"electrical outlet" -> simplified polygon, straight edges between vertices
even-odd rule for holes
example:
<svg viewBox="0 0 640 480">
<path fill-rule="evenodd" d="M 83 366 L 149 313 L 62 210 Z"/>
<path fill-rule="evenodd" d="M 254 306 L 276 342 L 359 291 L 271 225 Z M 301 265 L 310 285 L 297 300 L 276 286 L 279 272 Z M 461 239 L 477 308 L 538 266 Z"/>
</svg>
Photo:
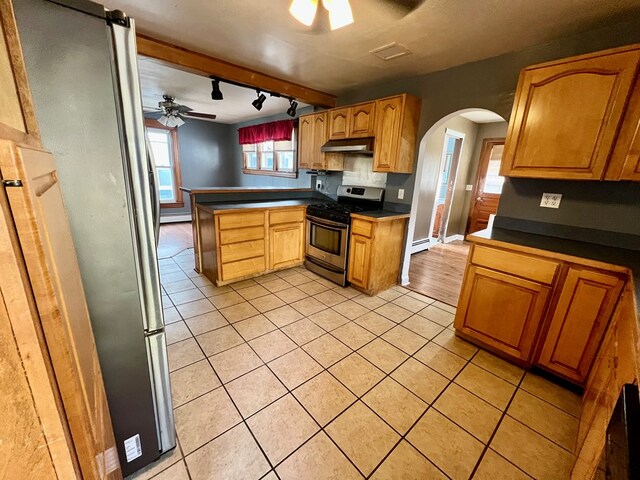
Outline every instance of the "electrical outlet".
<svg viewBox="0 0 640 480">
<path fill-rule="evenodd" d="M 467 191 L 471 191 L 473 190 L 473 186 L 472 184 L 468 184 L 465 186 L 465 190 Z"/>
<path fill-rule="evenodd" d="M 397 198 L 401 200 L 404 199 L 404 195 L 405 191 L 404 189 L 399 189 L 398 192 Z"/>
<path fill-rule="evenodd" d="M 560 205 L 562 197 L 562 194 L 554 193 L 543 193 L 540 205 L 541 207 L 558 209 Z"/>
</svg>

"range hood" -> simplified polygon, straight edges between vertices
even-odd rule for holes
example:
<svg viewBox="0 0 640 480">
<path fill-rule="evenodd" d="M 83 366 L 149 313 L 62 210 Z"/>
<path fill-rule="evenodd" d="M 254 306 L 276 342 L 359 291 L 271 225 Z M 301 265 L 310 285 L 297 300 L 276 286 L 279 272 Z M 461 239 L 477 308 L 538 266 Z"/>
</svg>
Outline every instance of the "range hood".
<svg viewBox="0 0 640 480">
<path fill-rule="evenodd" d="M 374 138 L 370 137 L 366 138 L 331 140 L 324 144 L 321 148 L 321 152 L 326 153 L 343 153 L 358 154 L 373 155 L 373 148 Z"/>
</svg>

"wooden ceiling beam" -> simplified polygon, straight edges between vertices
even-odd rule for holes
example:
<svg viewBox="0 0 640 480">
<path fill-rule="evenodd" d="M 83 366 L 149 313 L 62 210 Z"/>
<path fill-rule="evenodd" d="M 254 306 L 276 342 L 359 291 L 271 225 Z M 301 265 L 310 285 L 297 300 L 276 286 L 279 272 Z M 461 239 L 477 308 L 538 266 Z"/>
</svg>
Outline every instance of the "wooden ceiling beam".
<svg viewBox="0 0 640 480">
<path fill-rule="evenodd" d="M 227 80 L 280 94 L 312 105 L 331 108 L 336 106 L 336 96 L 316 90 L 241 66 L 164 42 L 141 34 L 137 34 L 137 47 L 139 55 L 153 59 L 163 64 L 201 75 L 218 77 L 222 80 Z"/>
</svg>

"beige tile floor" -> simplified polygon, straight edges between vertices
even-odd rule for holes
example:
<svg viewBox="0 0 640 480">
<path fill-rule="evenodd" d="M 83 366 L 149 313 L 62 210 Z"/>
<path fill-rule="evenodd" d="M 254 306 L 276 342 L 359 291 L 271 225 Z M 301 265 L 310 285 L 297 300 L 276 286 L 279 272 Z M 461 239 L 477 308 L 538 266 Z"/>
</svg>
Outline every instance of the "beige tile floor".
<svg viewBox="0 0 640 480">
<path fill-rule="evenodd" d="M 456 338 L 452 328 L 455 308 L 397 286 L 372 298 L 349 288 L 342 288 L 300 267 L 218 288 L 193 271 L 193 254 L 191 250 L 160 262 L 172 388 L 179 448 L 130 478 L 140 479 L 358 479 L 569 479 L 580 410 L 579 396 Z"/>
</svg>

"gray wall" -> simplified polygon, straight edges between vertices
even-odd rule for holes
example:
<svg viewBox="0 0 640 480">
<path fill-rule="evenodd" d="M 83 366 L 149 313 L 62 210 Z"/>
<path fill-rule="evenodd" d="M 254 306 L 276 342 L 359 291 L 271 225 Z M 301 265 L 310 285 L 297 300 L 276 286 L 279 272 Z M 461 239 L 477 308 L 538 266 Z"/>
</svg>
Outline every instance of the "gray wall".
<svg viewBox="0 0 640 480">
<path fill-rule="evenodd" d="M 289 178 L 273 176 L 244 174 L 241 167 L 242 163 L 242 148 L 239 143 L 238 134 L 238 128 L 279 120 L 285 120 L 292 119 L 286 113 L 282 113 L 232 125 L 229 125 L 230 129 L 230 135 L 231 157 L 238 166 L 238 186 L 245 186 L 249 187 L 258 186 L 272 186 L 297 187 L 303 187 L 308 188 L 311 184 L 311 175 L 307 174 L 305 170 L 300 170 L 297 178 Z M 306 107 L 298 110 L 298 115 L 313 112 L 313 107 Z"/>
<path fill-rule="evenodd" d="M 338 101 L 340 106 L 404 92 L 415 94 L 423 99 L 418 138 L 422 139 L 427 130 L 443 117 L 459 110 L 469 108 L 483 108 L 496 112 L 504 118 L 509 119 L 520 69 L 528 65 L 618 46 L 640 42 L 640 15 L 636 14 L 617 20 L 608 20 L 607 24 L 583 33 L 523 50 L 433 73 L 370 86 L 360 86 L 339 96 Z M 585 198 L 598 198 L 597 205 L 609 205 L 616 210 L 617 203 L 632 204 L 632 195 L 637 194 L 635 188 L 620 184 L 604 187 L 601 182 L 573 184 L 569 182 L 563 182 L 557 187 L 574 196 L 574 190 L 586 193 Z M 500 214 L 504 215 L 529 211 L 532 202 L 529 197 L 532 191 L 539 191 L 542 184 L 534 180 L 521 180 L 517 189 L 508 181 L 502 196 Z M 403 174 L 389 174 L 387 181 L 387 200 L 396 201 L 398 187 L 405 189 L 404 203 L 411 203 L 415 176 Z M 594 205 L 593 201 L 586 204 L 576 197 L 575 201 L 567 202 L 560 209 L 567 218 L 573 218 L 574 207 L 581 211 Z M 615 232 L 626 227 L 629 217 L 608 220 L 607 227 Z M 538 208 L 534 214 L 544 221 L 551 221 L 556 213 Z M 575 215 L 587 228 L 599 223 L 591 216 Z M 635 219 L 640 218 L 640 204 L 636 199 L 637 207 L 629 207 L 635 215 Z M 602 196 L 602 189 L 615 191 L 615 196 Z M 433 201 L 420 207 L 429 211 L 433 206 Z M 434 174 L 432 179 L 434 191 L 438 176 Z M 505 205 L 510 205 L 511 209 L 507 213 Z"/>
<path fill-rule="evenodd" d="M 233 160 L 230 141 L 231 133 L 231 126 L 224 124 L 192 119 L 188 119 L 185 124 L 178 128 L 178 140 L 182 179 L 182 186 L 190 188 L 199 187 L 232 186 L 237 185 L 240 168 Z M 189 196 L 184 193 L 184 200 L 185 204 L 183 208 L 170 208 L 162 209 L 161 216 L 165 217 L 190 213 Z"/>
</svg>

